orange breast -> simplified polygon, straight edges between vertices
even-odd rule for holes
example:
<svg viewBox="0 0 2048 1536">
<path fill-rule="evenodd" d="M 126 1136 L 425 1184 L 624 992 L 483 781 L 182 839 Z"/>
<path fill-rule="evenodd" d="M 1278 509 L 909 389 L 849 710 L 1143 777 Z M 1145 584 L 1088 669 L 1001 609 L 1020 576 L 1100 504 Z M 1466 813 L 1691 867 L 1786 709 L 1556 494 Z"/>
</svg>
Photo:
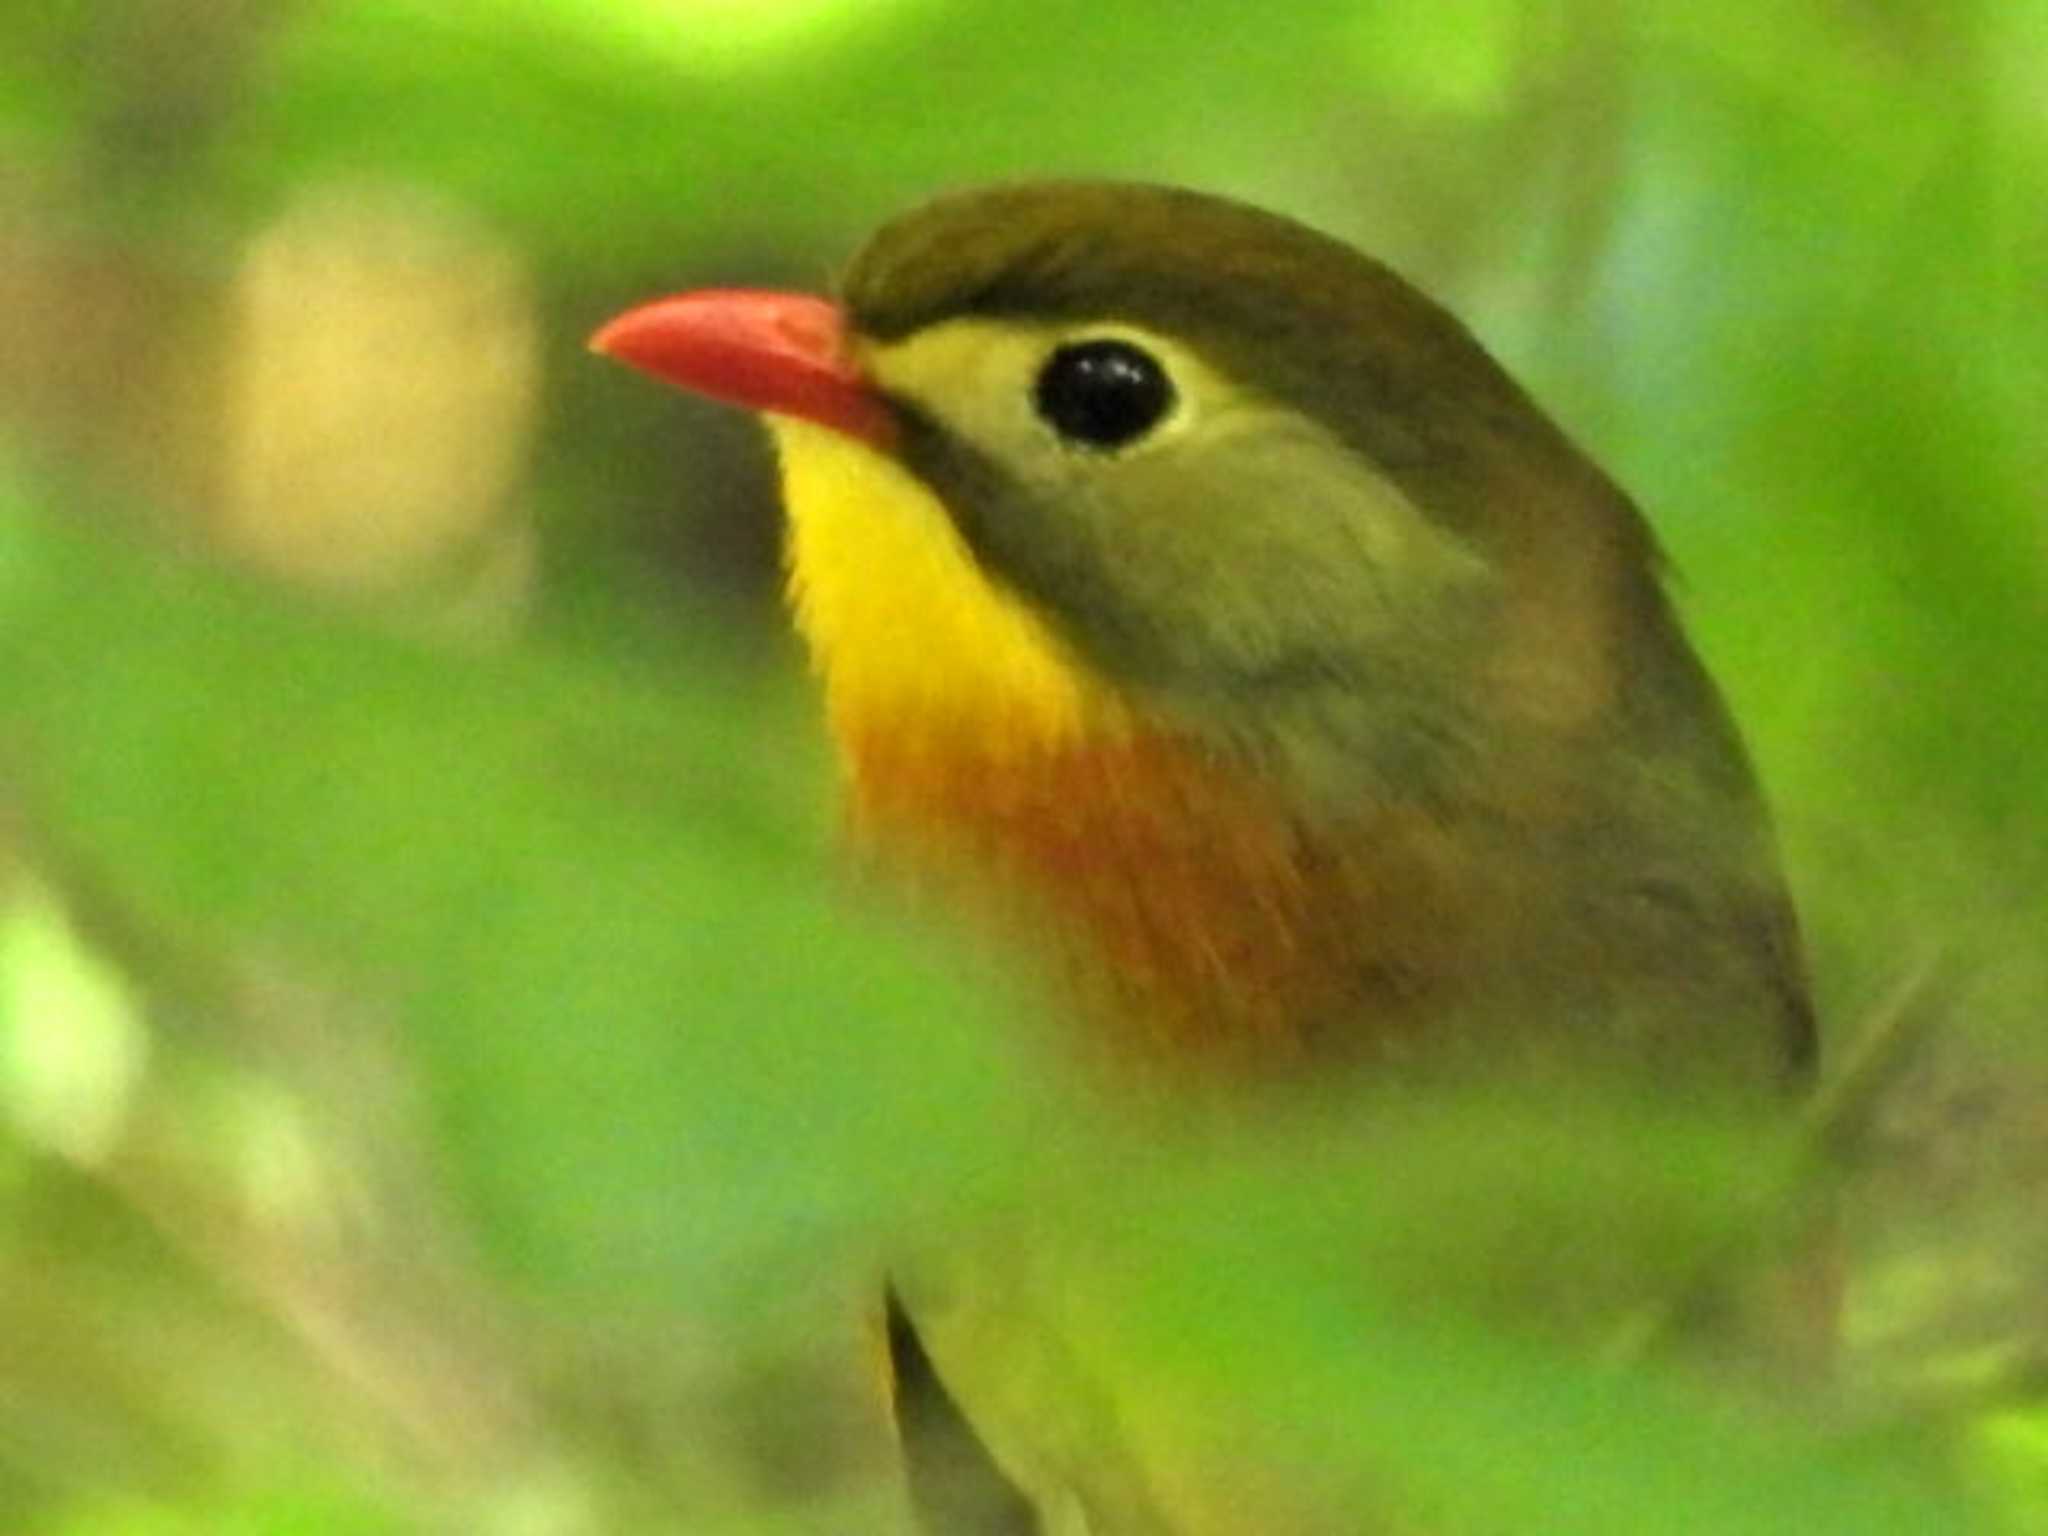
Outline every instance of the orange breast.
<svg viewBox="0 0 2048 1536">
<path fill-rule="evenodd" d="M 1035 745 L 933 722 L 871 720 L 841 725 L 856 827 L 864 839 L 918 869 L 973 883 L 1006 924 L 1022 923 L 1053 940 L 1073 977 L 1131 1039 L 1159 1054 L 1284 1061 L 1324 1042 L 1327 1030 L 1395 1028 L 1432 988 L 1456 926 L 1447 897 L 1456 885 L 1447 855 L 1418 820 L 1382 815 L 1312 829 L 1251 778 L 1170 739 L 1143 734 Z"/>
</svg>

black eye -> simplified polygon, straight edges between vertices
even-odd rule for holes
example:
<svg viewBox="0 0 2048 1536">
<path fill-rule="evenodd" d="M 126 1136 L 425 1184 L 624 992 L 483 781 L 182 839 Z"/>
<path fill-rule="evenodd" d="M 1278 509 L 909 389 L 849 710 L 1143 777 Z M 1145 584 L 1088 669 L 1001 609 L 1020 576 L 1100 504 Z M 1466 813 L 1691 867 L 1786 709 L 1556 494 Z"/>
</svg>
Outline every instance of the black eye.
<svg viewBox="0 0 2048 1536">
<path fill-rule="evenodd" d="M 1062 437 L 1077 444 L 1104 449 L 1120 447 L 1140 437 L 1166 415 L 1174 400 L 1174 389 L 1159 361 L 1138 346 L 1118 339 L 1099 339 L 1063 346 L 1053 353 L 1040 373 L 1034 390 L 1037 411 Z"/>
</svg>

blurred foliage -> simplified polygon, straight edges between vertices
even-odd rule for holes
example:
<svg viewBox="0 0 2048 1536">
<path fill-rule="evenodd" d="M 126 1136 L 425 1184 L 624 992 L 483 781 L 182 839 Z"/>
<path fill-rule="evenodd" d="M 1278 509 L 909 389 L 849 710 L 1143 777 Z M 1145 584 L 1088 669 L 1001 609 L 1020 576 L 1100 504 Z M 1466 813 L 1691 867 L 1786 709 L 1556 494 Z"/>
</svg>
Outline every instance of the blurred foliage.
<svg viewBox="0 0 2048 1536">
<path fill-rule="evenodd" d="M 0 12 L 0 729 L 7 780 L 0 1022 L 0 1527 L 46 1533 L 896 1530 L 864 1309 L 880 1254 L 1003 1238 L 1016 1211 L 1071 1209 L 1125 1238 L 1076 1276 L 1071 1309 L 1234 1468 L 1362 1506 L 1384 1493 L 1444 1531 L 2048 1530 L 2041 1373 L 2048 1356 L 2048 954 L 2048 500 L 2048 4 L 2041 0 L 1735 0 L 1684 8 L 1592 0 L 1315 0 L 1257 20 L 1218 0 L 1005 8 L 955 0 L 92 0 Z M 1840 1382 L 1752 1423 L 1503 1321 L 1453 1282 L 1522 1256 L 1521 1294 L 1682 1279 L 1799 1195 L 1803 1153 L 1598 1107 L 1462 1106 L 1346 1127 L 1105 1107 L 1048 1059 L 1030 986 L 853 881 L 831 859 L 822 757 L 774 606 L 774 511 L 752 429 L 592 365 L 580 338 L 628 300 L 702 281 L 821 284 L 867 226 L 944 185 L 1071 172 L 1185 181 L 1295 213 L 1374 250 L 1452 304 L 1651 510 L 1696 634 L 1739 709 L 1775 795 L 1838 1059 L 1897 1035 L 1847 1133 L 1848 1326 Z"/>
</svg>

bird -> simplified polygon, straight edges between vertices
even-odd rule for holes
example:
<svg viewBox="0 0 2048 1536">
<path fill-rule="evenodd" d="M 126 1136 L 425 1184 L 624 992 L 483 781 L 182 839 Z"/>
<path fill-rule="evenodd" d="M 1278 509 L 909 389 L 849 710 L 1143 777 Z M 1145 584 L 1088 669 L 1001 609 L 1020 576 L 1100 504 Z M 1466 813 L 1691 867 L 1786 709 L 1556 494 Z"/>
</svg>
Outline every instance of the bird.
<svg viewBox="0 0 2048 1536">
<path fill-rule="evenodd" d="M 790 610 L 815 664 L 855 839 L 911 882 L 969 892 L 1056 973 L 1085 1046 L 1149 1081 L 1276 1085 L 1354 1074 L 1396 1082 L 1443 1074 L 1622 1084 L 1623 1091 L 1774 1116 L 1812 1079 L 1818 1047 L 1799 930 L 1761 788 L 1729 710 L 1681 628 L 1658 541 L 1637 507 L 1452 315 L 1386 266 L 1306 224 L 1224 197 L 1166 185 L 1069 180 L 1001 184 L 945 194 L 886 223 L 857 251 L 831 297 L 738 288 L 691 291 L 632 307 L 595 333 L 594 350 L 678 387 L 762 414 L 780 460 Z M 994 1493 L 949 1514 L 941 1478 L 923 1475 L 931 1529 L 1168 1536 L 1286 1528 L 1174 1505 L 1161 1477 L 1045 1427 L 1085 1419 L 1083 1405 L 1019 1401 L 1064 1390 L 1050 1356 L 1006 1336 L 1034 1325 L 975 1301 L 971 1276 L 925 1307 L 907 1287 L 889 1295 L 889 1333 L 914 1491 L 922 1441 L 985 1456 Z"/>
</svg>

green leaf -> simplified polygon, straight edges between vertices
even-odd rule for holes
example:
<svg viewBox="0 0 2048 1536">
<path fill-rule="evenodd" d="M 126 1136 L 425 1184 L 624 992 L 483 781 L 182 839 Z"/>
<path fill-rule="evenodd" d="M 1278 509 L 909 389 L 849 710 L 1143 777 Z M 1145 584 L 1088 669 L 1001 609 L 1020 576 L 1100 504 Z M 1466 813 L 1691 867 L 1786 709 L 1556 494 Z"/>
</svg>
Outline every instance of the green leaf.
<svg viewBox="0 0 2048 1536">
<path fill-rule="evenodd" d="M 19 781 L 58 838 L 142 908 L 178 925 L 270 949 L 402 1016 L 456 1177 L 509 1261 L 540 1278 L 664 1286 L 726 1274 L 735 1254 L 853 1231 L 974 1187 L 1034 1110 L 1001 987 L 970 987 L 886 916 L 857 914 L 830 866 L 775 743 L 749 738 L 734 707 L 740 677 L 711 669 L 660 696 L 630 692 L 533 658 L 446 656 L 335 617 L 309 617 L 202 570 L 60 531 L 16 504 L 4 525 L 0 660 Z"/>
</svg>

